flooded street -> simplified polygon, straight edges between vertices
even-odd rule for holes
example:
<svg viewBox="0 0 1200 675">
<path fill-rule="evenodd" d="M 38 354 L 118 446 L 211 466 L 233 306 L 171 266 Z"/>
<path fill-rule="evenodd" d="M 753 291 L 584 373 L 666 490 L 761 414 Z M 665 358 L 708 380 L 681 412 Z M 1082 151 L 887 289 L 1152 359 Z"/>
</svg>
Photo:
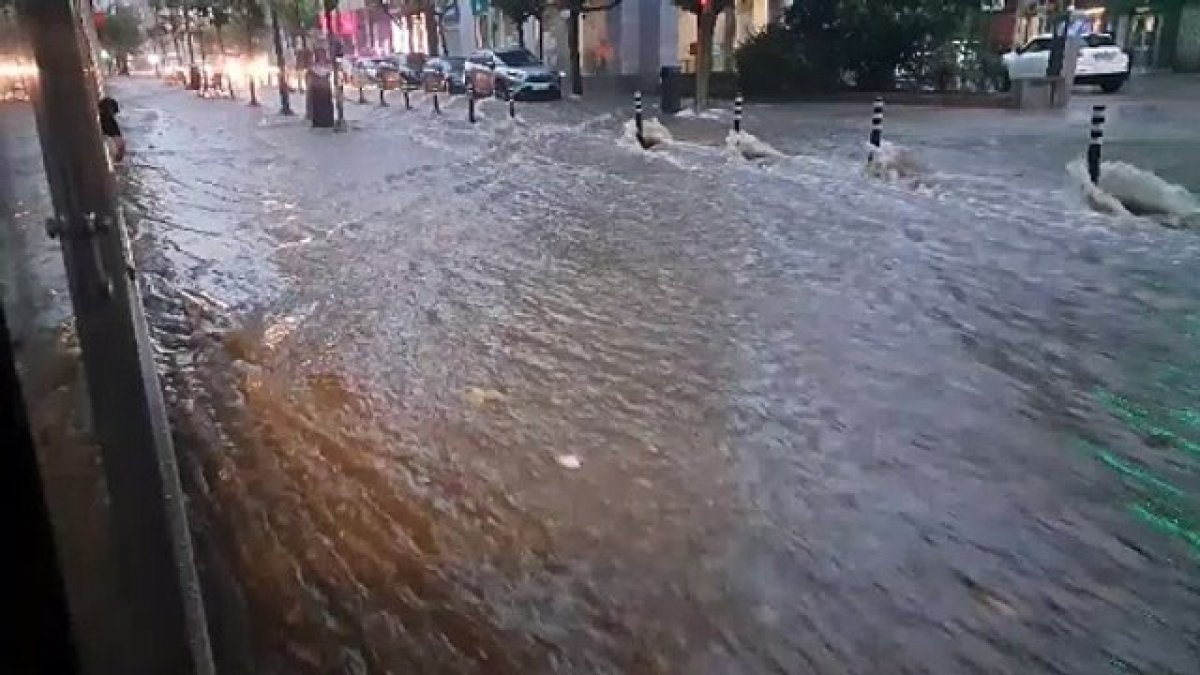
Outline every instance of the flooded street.
<svg viewBox="0 0 1200 675">
<path fill-rule="evenodd" d="M 646 154 L 621 135 L 625 114 L 572 103 L 522 106 L 514 123 L 497 100 L 482 103 L 480 124 L 468 126 L 461 96 L 435 118 L 423 93 L 413 96 L 417 111 L 346 104 L 352 130 L 335 136 L 243 106 L 136 81 L 117 85 L 132 155 L 121 176 L 184 461 L 218 651 L 227 672 L 290 673 L 1193 673 L 1200 662 L 1200 474 L 1200 295 L 1197 232 L 1090 213 L 1062 169 L 1085 148 L 1088 96 L 1065 114 L 1032 119 L 1000 111 L 894 109 L 886 134 L 921 160 L 915 179 L 885 181 L 863 175 L 869 105 L 751 106 L 748 127 L 790 157 L 762 165 L 729 154 L 718 122 L 684 119 L 673 125 L 678 141 Z M 1179 158 L 1200 156 L 1189 102 L 1111 98 L 1111 153 L 1200 193 L 1200 174 Z"/>
</svg>

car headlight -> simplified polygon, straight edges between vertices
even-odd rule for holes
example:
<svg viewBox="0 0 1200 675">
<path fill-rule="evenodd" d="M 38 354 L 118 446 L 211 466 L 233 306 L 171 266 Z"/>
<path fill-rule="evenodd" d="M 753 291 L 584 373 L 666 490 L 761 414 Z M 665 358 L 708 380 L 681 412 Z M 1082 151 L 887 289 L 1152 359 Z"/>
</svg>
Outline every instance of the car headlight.
<svg viewBox="0 0 1200 675">
<path fill-rule="evenodd" d="M 510 70 L 506 72 L 506 76 L 512 79 L 516 80 L 520 80 L 524 79 L 526 75 L 523 71 L 517 70 Z"/>
</svg>

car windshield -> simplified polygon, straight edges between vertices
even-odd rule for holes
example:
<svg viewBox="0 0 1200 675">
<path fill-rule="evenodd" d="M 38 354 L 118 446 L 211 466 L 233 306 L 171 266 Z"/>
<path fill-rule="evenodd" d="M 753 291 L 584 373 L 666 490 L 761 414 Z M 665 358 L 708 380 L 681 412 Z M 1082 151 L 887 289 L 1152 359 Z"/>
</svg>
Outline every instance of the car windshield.
<svg viewBox="0 0 1200 675">
<path fill-rule="evenodd" d="M 1112 35 L 1100 34 L 1093 34 L 1084 37 L 1084 41 L 1087 47 L 1101 47 L 1116 46 L 1115 40 Z"/>
<path fill-rule="evenodd" d="M 496 58 L 508 66 L 523 66 L 540 65 L 540 61 L 530 52 L 524 49 L 515 49 L 496 53 Z"/>
</svg>

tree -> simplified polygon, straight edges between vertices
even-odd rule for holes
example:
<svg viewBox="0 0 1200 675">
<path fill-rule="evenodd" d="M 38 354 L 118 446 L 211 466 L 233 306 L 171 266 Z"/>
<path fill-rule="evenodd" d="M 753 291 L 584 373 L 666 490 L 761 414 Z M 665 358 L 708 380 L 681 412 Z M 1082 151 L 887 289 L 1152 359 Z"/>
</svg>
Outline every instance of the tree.
<svg viewBox="0 0 1200 675">
<path fill-rule="evenodd" d="M 591 13 L 608 11 L 618 6 L 622 0 L 559 0 L 559 6 L 568 12 L 567 17 L 569 64 L 570 77 L 572 82 L 572 94 L 579 96 L 583 95 L 581 57 L 580 52 L 580 20 L 583 15 Z"/>
<path fill-rule="evenodd" d="M 141 19 L 137 10 L 129 5 L 117 4 L 109 10 L 105 19 L 98 32 L 100 41 L 113 55 L 122 74 L 128 74 L 128 58 L 130 54 L 138 49 L 143 42 L 144 38 L 141 28 Z"/>
<path fill-rule="evenodd" d="M 546 9 L 547 5 L 546 0 L 493 0 L 493 5 L 516 26 L 518 34 L 518 42 L 521 47 L 526 47 L 524 31 L 524 25 L 530 18 L 536 18 L 540 20 Z"/>
<path fill-rule="evenodd" d="M 798 40 L 805 59 L 814 72 L 837 81 L 843 72 L 850 72 L 858 89 L 880 91 L 892 88 L 897 66 L 906 65 L 920 54 L 929 52 L 944 44 L 962 25 L 970 10 L 978 6 L 978 0 L 796 0 L 783 19 Z"/>
<path fill-rule="evenodd" d="M 733 0 L 671 0 L 675 5 L 684 10 L 696 15 L 697 39 L 695 104 L 697 111 L 707 107 L 709 94 L 709 83 L 712 67 L 712 50 L 715 27 L 720 14 L 733 6 Z"/>
</svg>

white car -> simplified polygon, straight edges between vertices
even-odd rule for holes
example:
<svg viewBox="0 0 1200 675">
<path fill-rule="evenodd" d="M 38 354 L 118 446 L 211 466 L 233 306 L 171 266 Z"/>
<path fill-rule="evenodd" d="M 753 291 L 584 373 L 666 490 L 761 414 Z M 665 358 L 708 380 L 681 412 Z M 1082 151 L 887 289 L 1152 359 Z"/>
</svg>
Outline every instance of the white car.
<svg viewBox="0 0 1200 675">
<path fill-rule="evenodd" d="M 1130 57 L 1115 42 L 1111 35 L 1101 34 L 1090 34 L 1080 38 L 1082 42 L 1076 64 L 1074 83 L 1078 85 L 1098 85 L 1106 94 L 1118 91 L 1128 79 L 1130 74 Z M 1010 81 L 1045 76 L 1049 63 L 1049 59 L 1054 38 L 1050 35 L 1042 35 L 1034 38 L 1018 50 L 1002 55 Z"/>
</svg>

